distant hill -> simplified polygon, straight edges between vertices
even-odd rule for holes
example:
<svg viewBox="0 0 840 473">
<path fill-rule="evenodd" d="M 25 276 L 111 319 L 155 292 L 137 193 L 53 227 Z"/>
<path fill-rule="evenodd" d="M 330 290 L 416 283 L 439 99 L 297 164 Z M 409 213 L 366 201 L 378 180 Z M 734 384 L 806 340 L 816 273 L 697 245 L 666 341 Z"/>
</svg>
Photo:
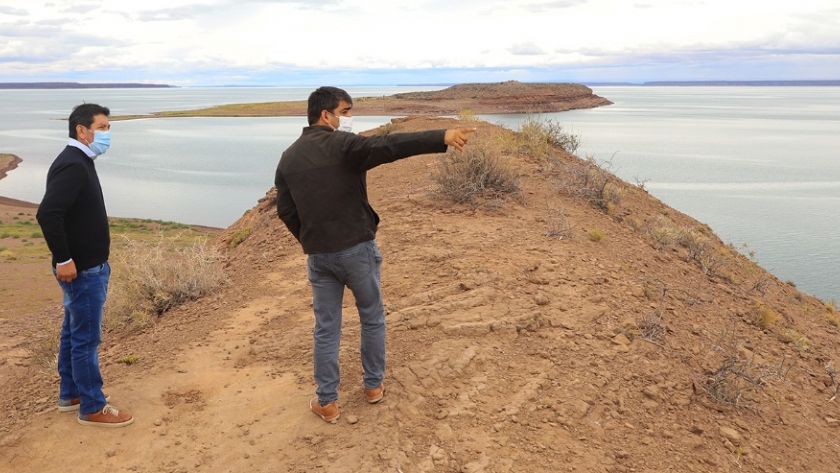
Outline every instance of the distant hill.
<svg viewBox="0 0 840 473">
<path fill-rule="evenodd" d="M 81 89 L 104 88 L 170 88 L 174 86 L 164 84 L 122 83 L 88 83 L 66 82 L 32 82 L 30 83 L 0 83 L 0 89 Z"/>
</svg>

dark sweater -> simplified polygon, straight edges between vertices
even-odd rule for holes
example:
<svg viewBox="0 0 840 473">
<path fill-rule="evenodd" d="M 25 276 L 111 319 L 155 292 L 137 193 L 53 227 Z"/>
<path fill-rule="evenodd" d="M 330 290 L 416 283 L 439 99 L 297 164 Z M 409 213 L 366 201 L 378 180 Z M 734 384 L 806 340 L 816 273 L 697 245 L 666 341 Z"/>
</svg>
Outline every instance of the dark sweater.
<svg viewBox="0 0 840 473">
<path fill-rule="evenodd" d="M 366 182 L 366 171 L 379 165 L 420 154 L 444 152 L 448 148 L 444 141 L 445 130 L 440 130 L 367 137 L 333 130 L 323 126 L 311 126 L 303 129 L 302 135 L 283 153 L 276 172 L 275 183 L 278 192 L 277 203 L 278 215 L 290 231 L 299 240 L 306 254 L 336 252 L 375 238 L 379 217 L 368 202 Z"/>
<path fill-rule="evenodd" d="M 72 258 L 78 272 L 107 262 L 109 255 L 110 239 L 109 226 L 102 191 L 93 160 L 78 148 L 67 146 L 53 162 L 48 172 L 45 194 L 36 215 L 47 244 L 53 256 L 53 265 L 64 262 Z"/>
</svg>

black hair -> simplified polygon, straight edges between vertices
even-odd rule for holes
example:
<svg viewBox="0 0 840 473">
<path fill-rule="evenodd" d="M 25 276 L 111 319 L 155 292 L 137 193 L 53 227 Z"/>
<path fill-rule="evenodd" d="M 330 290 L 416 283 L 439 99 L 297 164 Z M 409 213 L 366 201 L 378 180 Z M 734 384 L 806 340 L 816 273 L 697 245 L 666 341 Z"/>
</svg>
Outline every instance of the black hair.
<svg viewBox="0 0 840 473">
<path fill-rule="evenodd" d="M 309 125 L 313 125 L 319 120 L 322 110 L 326 110 L 331 113 L 339 106 L 339 102 L 343 100 L 352 106 L 352 99 L 348 93 L 344 90 L 336 87 L 326 86 L 322 86 L 311 93 L 308 99 L 308 113 L 307 111 Z"/>
<path fill-rule="evenodd" d="M 110 111 L 107 107 L 103 107 L 97 104 L 89 103 L 84 103 L 74 107 L 69 117 L 69 138 L 77 139 L 76 126 L 81 125 L 88 128 L 93 124 L 95 115 L 102 115 L 109 116 Z"/>
</svg>

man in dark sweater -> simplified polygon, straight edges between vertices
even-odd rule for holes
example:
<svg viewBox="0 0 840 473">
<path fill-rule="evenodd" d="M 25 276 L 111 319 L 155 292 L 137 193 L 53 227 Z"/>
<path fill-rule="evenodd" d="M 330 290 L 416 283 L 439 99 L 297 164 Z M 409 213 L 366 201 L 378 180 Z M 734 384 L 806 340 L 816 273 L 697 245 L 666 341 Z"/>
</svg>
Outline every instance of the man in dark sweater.
<svg viewBox="0 0 840 473">
<path fill-rule="evenodd" d="M 321 87 L 313 92 L 308 98 L 308 127 L 304 128 L 301 137 L 282 154 L 275 177 L 278 215 L 308 255 L 308 273 L 313 293 L 313 307 L 315 315 L 314 344 L 314 376 L 317 386 L 316 397 L 310 400 L 310 409 L 325 421 L 335 422 L 340 416 L 336 403 L 340 378 L 338 357 L 341 331 L 342 305 L 345 286 L 353 292 L 361 323 L 361 357 L 364 373 L 364 396 L 369 403 L 378 403 L 384 396 L 385 342 L 385 317 L 380 284 L 381 255 L 374 240 L 379 219 L 367 198 L 366 172 L 374 167 L 419 154 L 444 152 L 450 145 L 461 151 L 475 128 L 440 130 L 367 137 L 349 133 L 352 125 L 352 99 L 344 90 L 333 87 Z"/>
<path fill-rule="evenodd" d="M 63 292 L 64 314 L 58 356 L 58 370 L 60 377 L 58 408 L 60 412 L 79 411 L 78 422 L 84 425 L 111 427 L 121 427 L 133 423 L 133 416 L 108 404 L 102 389 L 103 384 L 98 361 L 98 347 L 101 341 L 101 322 L 111 268 L 108 263 L 110 241 L 109 226 L 102 191 L 94 163 L 96 158 L 107 150 L 110 144 L 109 109 L 95 104 L 83 104 L 74 108 L 69 118 L 69 140 L 67 145 L 54 161 L 48 172 L 45 194 L 36 216 L 52 256 L 53 271 Z"/>
</svg>

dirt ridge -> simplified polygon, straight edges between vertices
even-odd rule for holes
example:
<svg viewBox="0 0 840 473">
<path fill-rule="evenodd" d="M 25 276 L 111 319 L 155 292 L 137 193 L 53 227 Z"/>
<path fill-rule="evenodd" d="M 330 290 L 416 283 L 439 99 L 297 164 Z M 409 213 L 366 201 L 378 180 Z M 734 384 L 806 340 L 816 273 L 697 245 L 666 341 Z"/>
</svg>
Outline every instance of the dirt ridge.
<svg viewBox="0 0 840 473">
<path fill-rule="evenodd" d="M 113 402 L 133 409 L 136 425 L 106 433 L 82 427 L 54 410 L 54 376 L 38 372 L 20 352 L 27 346 L 20 328 L 0 325 L 19 354 L 2 359 L 11 366 L 13 390 L 0 390 L 0 401 L 18 407 L 0 422 L 0 471 L 49 471 L 84 460 L 90 471 L 415 472 L 633 471 L 834 472 L 840 453 L 835 436 L 840 419 L 833 371 L 839 334 L 826 304 L 773 277 L 745 256 L 727 252 L 725 265 L 706 272 L 684 246 L 660 243 L 652 234 L 663 217 L 683 228 L 700 229 L 721 256 L 729 248 L 697 221 L 662 204 L 639 187 L 612 180 L 622 194 L 620 205 L 609 214 L 583 200 L 561 194 L 545 161 L 512 155 L 504 157 L 520 171 L 524 202 L 488 200 L 453 206 L 430 192 L 429 172 L 436 167 L 438 156 L 415 157 L 372 170 L 368 178 L 371 201 L 382 218 L 378 241 L 385 258 L 383 286 L 388 322 L 388 362 L 385 401 L 375 407 L 363 401 L 358 353 L 359 327 L 351 295 L 345 301 L 339 424 L 329 426 L 308 412 L 307 402 L 314 392 L 311 373 L 311 297 L 300 247 L 275 216 L 273 189 L 218 239 L 227 248 L 230 285 L 211 297 L 178 308 L 141 333 L 128 336 L 107 334 L 101 357 Z M 458 125 L 455 120 L 414 118 L 390 125 L 390 132 Z M 726 364 L 751 382 L 719 385 L 738 392 L 709 393 Z M 477 139 L 491 140 L 505 131 L 478 121 Z M 558 160 L 570 169 L 583 161 L 558 151 Z M 571 224 L 561 238 L 552 230 L 561 218 Z M 142 361 L 129 367 L 117 361 L 130 352 Z M 760 318 L 762 307 L 773 310 L 778 319 Z M 247 239 L 233 246 L 234 236 L 248 233 Z M 738 402 L 718 402 L 711 394 Z"/>
</svg>

